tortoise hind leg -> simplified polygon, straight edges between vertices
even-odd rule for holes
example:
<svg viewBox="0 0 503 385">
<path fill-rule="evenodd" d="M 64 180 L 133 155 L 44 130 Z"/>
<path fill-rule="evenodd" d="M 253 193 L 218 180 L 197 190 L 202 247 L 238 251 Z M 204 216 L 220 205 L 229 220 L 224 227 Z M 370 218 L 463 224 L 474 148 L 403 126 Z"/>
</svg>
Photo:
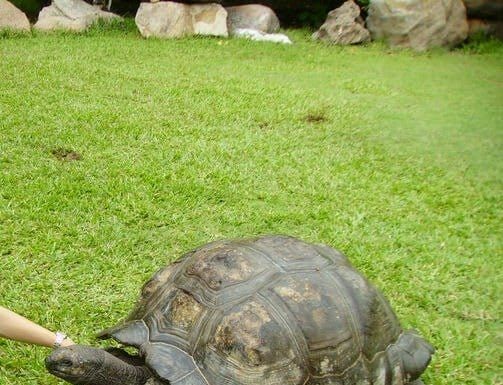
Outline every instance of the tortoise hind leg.
<svg viewBox="0 0 503 385">
<path fill-rule="evenodd" d="M 406 331 L 401 334 L 398 339 L 385 350 L 376 356 L 372 363 L 373 378 L 372 385 L 424 385 L 420 377 L 428 365 L 434 352 L 433 347 L 417 334 L 412 331 Z"/>
<path fill-rule="evenodd" d="M 405 376 L 411 379 L 421 381 L 417 383 L 411 382 L 414 385 L 421 385 L 422 381 L 420 380 L 420 376 L 429 364 L 433 353 L 434 353 L 434 348 L 420 336 L 413 331 L 405 331 L 399 338 L 395 344 L 396 351 L 399 355 L 405 372 Z"/>
</svg>

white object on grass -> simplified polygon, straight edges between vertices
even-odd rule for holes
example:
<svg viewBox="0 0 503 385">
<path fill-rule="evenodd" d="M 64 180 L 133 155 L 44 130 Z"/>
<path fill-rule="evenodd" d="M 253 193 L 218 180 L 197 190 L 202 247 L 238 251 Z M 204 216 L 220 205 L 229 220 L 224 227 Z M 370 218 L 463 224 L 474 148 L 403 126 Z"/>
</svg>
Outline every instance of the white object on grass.
<svg viewBox="0 0 503 385">
<path fill-rule="evenodd" d="M 244 28 L 238 28 L 233 31 L 232 35 L 236 37 L 240 37 L 245 38 L 256 41 L 266 41 L 285 44 L 293 44 L 289 37 L 283 34 L 276 34 L 278 33 L 271 34 L 265 33 L 257 30 Z"/>
</svg>

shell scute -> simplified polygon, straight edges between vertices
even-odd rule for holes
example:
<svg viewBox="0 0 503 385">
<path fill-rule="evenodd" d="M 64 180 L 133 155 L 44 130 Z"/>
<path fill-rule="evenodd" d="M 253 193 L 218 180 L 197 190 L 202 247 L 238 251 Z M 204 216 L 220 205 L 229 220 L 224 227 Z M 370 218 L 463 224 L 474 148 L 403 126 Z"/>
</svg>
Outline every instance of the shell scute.
<svg viewBox="0 0 503 385">
<path fill-rule="evenodd" d="M 195 254 L 191 262 L 186 269 L 186 274 L 190 276 L 196 276 L 206 284 L 212 290 L 217 291 L 246 281 L 265 270 L 265 266 L 261 262 L 259 257 L 255 256 L 251 253 L 246 253 L 246 249 L 223 243 L 216 243 L 208 247 L 199 249 Z"/>
<path fill-rule="evenodd" d="M 348 316 L 346 307 L 341 298 L 341 293 L 336 292 L 330 279 L 319 275 L 315 277 L 310 273 L 305 273 L 292 276 L 288 276 L 278 282 L 272 289 L 282 300 L 293 314 L 307 341 L 310 350 L 317 350 L 335 346 L 352 338 L 351 325 L 352 320 Z"/>
<path fill-rule="evenodd" d="M 194 297 L 182 290 L 175 289 L 171 299 L 160 311 L 156 316 L 159 321 L 159 330 L 168 332 L 171 329 L 177 329 L 189 333 L 197 322 L 203 311 L 203 307 Z"/>
<path fill-rule="evenodd" d="M 129 315 L 127 319 L 130 320 L 136 320 L 145 317 L 147 313 L 158 306 L 158 304 L 164 300 L 166 294 L 172 286 L 174 278 L 181 266 L 181 261 L 178 261 L 158 270 L 143 286 L 141 290 L 140 296 L 134 308 Z"/>
<path fill-rule="evenodd" d="M 289 336 L 285 333 L 284 328 L 274 320 L 266 307 L 258 302 L 253 300 L 233 308 L 223 316 L 221 323 L 217 328 L 214 338 L 210 345 L 217 351 L 235 361 L 245 363 L 250 366 L 255 366 L 276 363 L 283 360 L 292 360 L 296 353 L 291 345 Z"/>
</svg>

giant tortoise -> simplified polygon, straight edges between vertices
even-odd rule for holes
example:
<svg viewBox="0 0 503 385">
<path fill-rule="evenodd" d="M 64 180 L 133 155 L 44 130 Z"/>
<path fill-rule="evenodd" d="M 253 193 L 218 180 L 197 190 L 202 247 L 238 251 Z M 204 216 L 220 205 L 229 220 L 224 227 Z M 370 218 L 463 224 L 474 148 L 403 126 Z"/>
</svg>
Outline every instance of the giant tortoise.
<svg viewBox="0 0 503 385">
<path fill-rule="evenodd" d="M 177 262 L 160 270 L 143 287 L 140 299 L 126 321 L 101 333 L 100 338 L 111 338 L 124 345 L 138 349 L 138 356 L 133 356 L 116 348 L 111 351 L 80 345 L 57 349 L 46 359 L 46 366 L 51 373 L 73 384 L 98 385 L 345 385 L 388 385 L 423 384 L 419 377 L 429 363 L 434 348 L 414 331 L 404 331 L 387 301 L 380 292 L 361 275 L 340 252 L 327 246 L 310 244 L 289 236 L 264 236 L 251 239 L 218 241 L 205 245 L 186 254 Z"/>
</svg>

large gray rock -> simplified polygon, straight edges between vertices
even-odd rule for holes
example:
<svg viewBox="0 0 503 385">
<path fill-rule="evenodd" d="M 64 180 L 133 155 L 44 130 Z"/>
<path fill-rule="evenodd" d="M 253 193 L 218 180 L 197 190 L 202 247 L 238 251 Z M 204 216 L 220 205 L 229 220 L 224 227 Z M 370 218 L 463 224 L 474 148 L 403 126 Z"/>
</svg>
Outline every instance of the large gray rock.
<svg viewBox="0 0 503 385">
<path fill-rule="evenodd" d="M 271 8 L 258 4 L 249 4 L 246 5 L 230 7 L 226 8 L 228 15 L 227 22 L 230 34 L 237 29 L 250 29 L 267 33 L 273 33 L 278 31 L 280 27 L 279 19 Z"/>
<path fill-rule="evenodd" d="M 467 10 L 468 15 L 471 17 L 483 18 L 492 19 L 496 19 L 500 20 L 503 19 L 503 0 L 464 0 Z"/>
<path fill-rule="evenodd" d="M 392 47 L 407 47 L 422 51 L 434 47 L 452 47 L 458 45 L 466 39 L 468 34 L 468 26 L 465 7 L 462 0 L 372 0 L 368 11 L 367 26 L 373 39 L 385 39 Z"/>
<path fill-rule="evenodd" d="M 228 37 L 227 20 L 227 12 L 221 5 L 215 4 L 198 4 L 190 5 L 179 3 L 162 1 L 154 3 L 141 3 L 136 15 L 135 20 L 137 26 L 142 36 L 149 37 L 176 38 L 191 35 L 207 35 Z"/>
<path fill-rule="evenodd" d="M 38 21 L 35 23 L 34 28 L 47 31 L 52 30 L 61 30 L 82 31 L 86 29 L 98 20 L 104 20 L 121 19 L 118 15 L 101 10 L 99 6 L 93 6 L 81 0 L 53 0 L 51 5 L 42 9 L 39 14 Z"/>
<path fill-rule="evenodd" d="M 318 31 L 313 34 L 313 39 L 321 40 L 340 45 L 348 45 L 366 42 L 370 40 L 370 35 L 369 30 L 365 29 L 363 20 L 360 16 L 361 12 L 359 7 L 353 0 L 349 0 L 340 7 L 330 12 L 325 22 Z"/>
<path fill-rule="evenodd" d="M 30 31 L 30 24 L 28 19 L 24 13 L 17 8 L 12 4 L 6 0 L 0 0 L 0 29 L 8 29 L 20 31 Z"/>
</svg>

